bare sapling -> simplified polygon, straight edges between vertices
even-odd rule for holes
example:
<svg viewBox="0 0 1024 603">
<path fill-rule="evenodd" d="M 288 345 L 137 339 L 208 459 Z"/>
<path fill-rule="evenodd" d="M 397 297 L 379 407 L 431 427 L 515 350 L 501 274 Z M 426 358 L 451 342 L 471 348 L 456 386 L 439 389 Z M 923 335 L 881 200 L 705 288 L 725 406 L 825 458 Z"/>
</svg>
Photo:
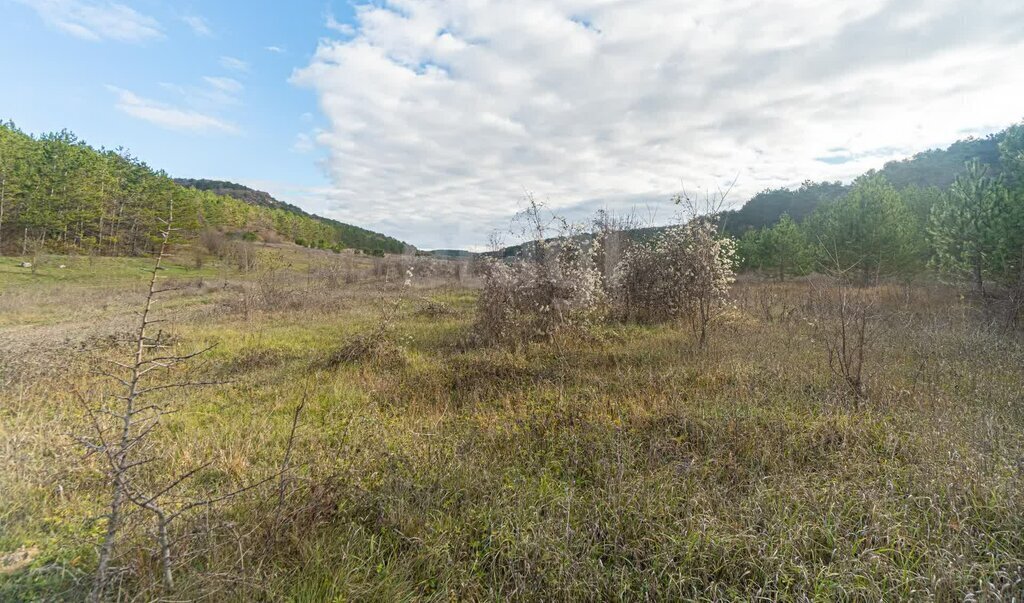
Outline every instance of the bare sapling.
<svg viewBox="0 0 1024 603">
<path fill-rule="evenodd" d="M 834 322 L 831 329 L 822 331 L 825 335 L 823 339 L 827 350 L 830 370 L 848 386 L 852 394 L 859 400 L 866 398 L 866 387 L 864 370 L 866 357 L 872 340 L 872 330 L 874 302 L 864 291 L 854 290 L 844 284 L 838 284 L 837 295 L 833 300 L 835 311 Z"/>
<path fill-rule="evenodd" d="M 177 488 L 210 464 L 206 463 L 187 471 L 164 484 L 152 485 L 152 474 L 145 471 L 165 460 L 153 436 L 165 416 L 179 410 L 175 400 L 161 400 L 158 392 L 178 391 L 218 383 L 211 381 L 165 381 L 156 379 L 158 375 L 167 375 L 181 368 L 183 364 L 208 352 L 213 346 L 189 353 L 175 353 L 169 337 L 162 329 L 153 334 L 153 325 L 162 321 L 152 317 L 153 307 L 159 295 L 175 288 L 158 287 L 170 238 L 175 229 L 171 227 L 173 214 L 169 212 L 160 235 L 160 246 L 149 277 L 149 285 L 131 342 L 133 352 L 129 361 L 106 360 L 112 369 L 100 371 L 100 376 L 112 383 L 114 391 L 97 404 L 76 391 L 90 425 L 91 434 L 75 438 L 92 454 L 101 454 L 109 490 L 109 498 L 106 528 L 99 550 L 97 567 L 89 601 L 102 601 L 109 581 L 116 547 L 125 527 L 125 515 L 132 507 L 152 515 L 155 521 L 155 537 L 163 587 L 169 591 L 173 589 L 172 556 L 169 529 L 173 522 L 191 510 L 231 498 L 266 482 L 265 480 L 222 494 L 199 500 L 185 500 L 171 495 Z"/>
<path fill-rule="evenodd" d="M 828 365 L 833 376 L 843 383 L 859 403 L 867 398 L 867 375 L 865 370 L 869 360 L 880 318 L 877 308 L 877 295 L 869 289 L 852 287 L 848 271 L 843 271 L 833 255 L 834 269 L 828 273 L 823 284 L 815 284 L 812 290 L 812 304 L 816 309 L 817 319 L 814 326 L 824 345 L 828 358 Z"/>
</svg>

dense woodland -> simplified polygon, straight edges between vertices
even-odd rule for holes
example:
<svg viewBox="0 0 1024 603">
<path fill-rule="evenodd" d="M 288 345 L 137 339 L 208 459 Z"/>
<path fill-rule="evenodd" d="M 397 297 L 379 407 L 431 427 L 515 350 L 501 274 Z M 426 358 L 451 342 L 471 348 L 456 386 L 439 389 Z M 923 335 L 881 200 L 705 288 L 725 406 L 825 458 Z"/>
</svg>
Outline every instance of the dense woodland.
<svg viewBox="0 0 1024 603">
<path fill-rule="evenodd" d="M 756 196 L 741 210 L 725 214 L 727 230 L 740 237 L 740 257 L 745 269 L 767 271 L 781 279 L 814 271 L 837 271 L 851 275 L 862 282 L 888 276 L 907 277 L 930 269 L 969 281 L 977 291 L 985 292 L 986 287 L 1020 287 L 1024 282 L 1024 125 L 1018 125 L 983 140 L 960 141 L 945 151 L 929 151 L 904 161 L 888 163 L 881 171 L 867 173 L 848 186 L 837 183 L 806 183 L 796 190 L 768 190 Z"/>
<path fill-rule="evenodd" d="M 350 247 L 370 252 L 402 252 L 404 243 L 375 233 L 308 214 L 281 202 L 277 207 L 255 204 L 213 191 L 181 186 L 162 171 L 155 170 L 123 150 L 94 149 L 67 130 L 35 137 L 20 131 L 12 123 L 0 124 L 0 253 L 30 255 L 42 251 L 107 255 L 138 255 L 153 252 L 160 223 L 172 210 L 179 237 L 188 239 L 207 229 L 250 239 L 289 240 L 308 247 L 339 249 Z"/>
<path fill-rule="evenodd" d="M 981 139 L 973 138 L 958 141 L 945 149 L 933 149 L 919 153 L 910 158 L 888 163 L 876 173 L 898 189 L 911 187 L 928 189 L 933 188 L 945 189 L 949 187 L 968 162 L 975 160 L 997 171 L 1001 170 L 1000 144 L 1014 130 L 1010 129 Z M 798 222 L 810 215 L 820 206 L 844 197 L 851 187 L 840 182 L 813 182 L 808 180 L 796 188 L 778 188 L 764 190 L 756 195 L 740 209 L 725 212 L 723 216 L 727 232 L 739 238 L 747 231 L 773 225 L 785 214 Z"/>
</svg>

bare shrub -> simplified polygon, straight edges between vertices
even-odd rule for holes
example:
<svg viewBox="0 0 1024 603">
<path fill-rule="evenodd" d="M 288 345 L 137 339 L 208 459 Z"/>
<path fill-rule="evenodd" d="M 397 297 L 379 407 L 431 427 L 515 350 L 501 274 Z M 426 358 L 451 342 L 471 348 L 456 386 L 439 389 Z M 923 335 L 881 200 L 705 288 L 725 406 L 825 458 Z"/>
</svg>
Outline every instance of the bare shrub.
<svg viewBox="0 0 1024 603">
<path fill-rule="evenodd" d="M 603 287 L 609 290 L 617 266 L 620 262 L 629 243 L 629 233 L 639 227 L 639 221 L 634 214 L 617 215 L 603 209 L 598 211 L 593 221 L 593 242 L 595 246 L 594 259 L 596 264 L 601 272 Z"/>
<path fill-rule="evenodd" d="M 380 363 L 393 366 L 402 364 L 405 359 L 402 349 L 396 340 L 394 326 L 402 300 L 388 299 L 382 296 L 381 301 L 381 312 L 376 325 L 371 330 L 355 335 L 336 348 L 326 353 L 319 365 L 324 368 L 332 369 L 344 364 L 349 364 L 367 361 Z"/>
<path fill-rule="evenodd" d="M 462 282 L 466 275 L 467 267 L 467 262 L 459 260 L 452 260 L 426 256 L 401 255 L 403 256 L 387 256 L 383 258 L 374 258 L 371 273 L 374 279 L 383 281 L 387 284 L 404 284 L 411 269 L 418 281 L 424 283 L 441 281 L 446 282 Z"/>
<path fill-rule="evenodd" d="M 767 282 L 739 287 L 739 292 L 734 292 L 733 299 L 738 308 L 750 315 L 756 317 L 765 323 L 783 323 L 792 321 L 800 313 L 801 305 L 793 294 L 791 287 L 777 283 Z"/>
<path fill-rule="evenodd" d="M 325 368 L 334 368 L 346 364 L 353 364 L 361 362 L 376 362 L 391 365 L 398 365 L 403 362 L 404 356 L 401 349 L 393 340 L 388 331 L 375 329 L 368 332 L 355 335 L 338 347 L 325 355 L 321 365 Z"/>
<path fill-rule="evenodd" d="M 577 229 L 572 229 L 563 220 L 553 219 L 561 224 L 559 240 L 547 239 L 550 226 L 543 213 L 543 207 L 530 197 L 528 209 L 519 217 L 525 225 L 524 231 L 532 237 L 520 256 L 507 262 L 490 258 L 482 267 L 483 288 L 478 300 L 477 335 L 488 341 L 512 340 L 521 341 L 539 338 L 552 338 L 558 331 L 568 328 L 585 331 L 600 317 L 604 308 L 604 294 L 601 284 L 601 273 L 594 261 L 594 246 L 587 243 Z"/>
<path fill-rule="evenodd" d="M 242 241 L 231 241 L 225 252 L 224 258 L 233 263 L 239 271 L 247 274 L 258 267 L 258 255 L 255 248 L 252 244 Z"/>
<path fill-rule="evenodd" d="M 212 228 L 205 228 L 199 234 L 199 240 L 202 246 L 211 254 L 219 258 L 223 258 L 230 241 L 224 233 Z"/>
<path fill-rule="evenodd" d="M 207 255 L 206 251 L 200 246 L 193 245 L 190 249 L 193 260 L 194 268 L 201 269 L 204 265 Z"/>
<path fill-rule="evenodd" d="M 871 353 L 880 323 L 880 313 L 878 309 L 878 294 L 873 290 L 853 287 L 840 278 L 833 277 L 826 280 L 824 284 L 816 284 L 812 290 L 812 304 L 817 318 L 814 324 L 817 336 L 821 340 L 828 357 L 828 365 L 832 375 L 843 383 L 859 402 L 867 397 L 867 375 L 865 369 L 871 358 Z"/>
<path fill-rule="evenodd" d="M 424 298 L 424 305 L 415 313 L 419 316 L 434 318 L 449 316 L 456 314 L 455 310 L 449 305 L 441 301 L 432 299 Z"/>
<path fill-rule="evenodd" d="M 324 287 L 330 289 L 336 289 L 346 282 L 350 271 L 339 262 L 333 261 L 327 261 L 310 266 L 308 274 L 310 285 L 315 284 L 320 287 Z"/>
</svg>

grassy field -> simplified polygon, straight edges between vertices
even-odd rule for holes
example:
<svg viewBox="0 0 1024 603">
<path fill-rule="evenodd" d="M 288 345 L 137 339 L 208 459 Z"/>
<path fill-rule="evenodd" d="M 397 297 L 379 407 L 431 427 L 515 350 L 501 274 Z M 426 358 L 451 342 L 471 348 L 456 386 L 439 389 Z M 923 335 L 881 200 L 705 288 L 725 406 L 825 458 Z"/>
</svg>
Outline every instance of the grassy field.
<svg viewBox="0 0 1024 603">
<path fill-rule="evenodd" d="M 480 345 L 470 337 L 477 298 L 470 279 L 422 277 L 403 287 L 401 266 L 388 274 L 368 259 L 267 249 L 263 267 L 246 274 L 211 261 L 198 269 L 184 256 L 171 259 L 170 282 L 180 286 L 155 307 L 180 351 L 216 346 L 190 364 L 188 378 L 218 384 L 154 394 L 181 407 L 153 433 L 160 458 L 146 474 L 157 485 L 209 461 L 180 491 L 181 501 L 211 496 L 270 478 L 265 485 L 184 516 L 173 528 L 175 592 L 163 594 L 147 516 L 132 515 L 117 558 L 112 600 L 317 601 L 372 600 L 1009 600 L 1024 594 L 1024 352 L 1021 337 L 991 322 L 955 289 L 928 283 L 877 287 L 878 314 L 866 364 L 867 396 L 853 397 L 831 372 L 808 280 L 781 285 L 745 279 L 733 288 L 734 305 L 702 351 L 686 327 L 608 324 L 591 333 L 513 347 Z M 0 600 L 80 600 L 89 588 L 108 495 L 97 456 L 89 456 L 73 437 L 89 432 L 78 396 L 91 401 L 113 386 L 94 372 L 100 358 L 123 358 L 122 335 L 131 329 L 144 292 L 143 260 L 53 258 L 35 275 L 0 257 Z M 279 476 L 290 441 L 289 471 Z"/>
</svg>

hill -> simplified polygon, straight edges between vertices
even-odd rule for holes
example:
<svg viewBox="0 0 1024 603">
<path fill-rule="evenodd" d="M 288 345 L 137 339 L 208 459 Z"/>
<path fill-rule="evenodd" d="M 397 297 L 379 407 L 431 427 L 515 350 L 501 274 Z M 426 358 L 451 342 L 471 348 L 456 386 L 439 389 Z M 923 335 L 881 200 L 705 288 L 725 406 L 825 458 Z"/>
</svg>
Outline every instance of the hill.
<svg viewBox="0 0 1024 603">
<path fill-rule="evenodd" d="M 913 187 L 926 188 L 933 187 L 946 189 L 963 170 L 968 161 L 976 159 L 998 173 L 1000 169 L 999 156 L 999 144 L 1006 134 L 1005 130 L 983 138 L 969 138 L 957 141 L 945 149 L 933 149 L 918 153 L 907 159 L 887 162 L 878 172 L 871 170 L 867 175 L 879 173 L 898 189 Z M 799 222 L 810 215 L 820 206 L 839 199 L 848 192 L 850 186 L 837 182 L 818 182 L 806 181 L 794 189 L 788 188 L 768 189 L 757 194 L 739 209 L 725 212 L 724 217 L 727 232 L 738 237 L 748 230 L 755 230 L 777 223 L 784 213 Z"/>
<path fill-rule="evenodd" d="M 113 150 L 92 147 L 67 130 L 35 136 L 21 131 L 13 123 L 0 123 L 0 253 L 30 255 L 43 251 L 62 253 L 121 256 L 141 255 L 154 251 L 155 236 L 168 216 L 173 216 L 177 243 L 195 241 L 203 231 L 215 230 L 236 238 L 290 241 L 303 246 L 338 250 L 349 247 L 377 254 L 402 252 L 407 246 L 399 240 L 346 224 L 306 213 L 299 208 L 237 184 L 208 181 L 189 181 L 187 187 L 121 149 Z"/>
<path fill-rule="evenodd" d="M 203 179 L 174 178 L 175 182 L 184 187 L 231 197 L 259 207 L 283 211 L 314 220 L 331 228 L 334 232 L 334 242 L 348 248 L 358 249 L 368 252 L 402 253 L 411 246 L 397 239 L 359 227 L 307 212 L 294 205 L 277 199 L 265 191 L 256 190 L 234 182 Z"/>
</svg>

